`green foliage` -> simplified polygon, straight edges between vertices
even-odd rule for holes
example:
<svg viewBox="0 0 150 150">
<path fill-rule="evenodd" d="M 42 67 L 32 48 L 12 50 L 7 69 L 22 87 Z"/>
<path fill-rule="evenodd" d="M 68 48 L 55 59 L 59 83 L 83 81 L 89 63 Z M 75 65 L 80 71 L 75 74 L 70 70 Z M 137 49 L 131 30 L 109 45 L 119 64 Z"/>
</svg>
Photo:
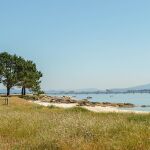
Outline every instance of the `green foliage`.
<svg viewBox="0 0 150 150">
<path fill-rule="evenodd" d="M 17 70 L 18 74 L 18 79 L 19 83 L 18 81 L 17 85 L 22 87 L 22 95 L 25 95 L 26 89 L 27 88 L 31 90 L 37 88 L 35 89 L 40 89 L 40 85 L 41 81 L 39 81 L 42 76 L 42 73 L 41 72 L 37 70 L 36 65 L 36 64 L 31 61 L 27 60 L 27 61 L 20 57 L 19 56 L 17 65 L 18 71 Z"/>
<path fill-rule="evenodd" d="M 32 90 L 34 94 L 41 95 L 39 94 L 44 94 L 44 91 L 42 91 L 40 85 L 40 81 L 38 81 L 34 83 L 31 89 Z"/>
<path fill-rule="evenodd" d="M 41 84 L 40 78 L 42 77 L 42 73 L 36 69 L 36 64 L 29 60 L 25 60 L 25 59 L 19 56 L 19 57 L 15 55 L 11 55 L 6 52 L 2 52 L 4 53 L 0 53 L 0 82 L 2 82 L 5 87 L 6 85 L 7 89 L 7 94 L 9 95 L 10 90 L 13 86 L 17 86 L 22 88 L 22 95 L 25 95 L 26 93 L 26 88 L 31 89 L 29 90 L 35 89 L 39 89 L 36 91 L 40 92 L 41 91 L 40 86 L 40 82 Z"/>
<path fill-rule="evenodd" d="M 36 95 L 21 95 L 20 98 L 22 98 L 26 100 L 33 100 L 34 101 L 39 100 L 39 97 Z"/>
<path fill-rule="evenodd" d="M 4 85 L 5 86 L 7 87 L 7 95 L 9 95 L 10 89 L 11 88 L 17 83 L 17 79 L 16 64 L 16 57 L 14 54 L 13 56 L 7 53 L 8 52 L 2 52 L 4 53 L 0 53 L 0 78 L 1 81 Z"/>
<path fill-rule="evenodd" d="M 81 107 L 75 107 L 68 109 L 69 111 L 76 112 L 89 112 L 89 110 L 85 108 Z"/>
<path fill-rule="evenodd" d="M 53 105 L 49 105 L 48 107 L 47 105 L 47 108 L 52 109 L 57 108 L 58 109 L 60 108 Z"/>
</svg>

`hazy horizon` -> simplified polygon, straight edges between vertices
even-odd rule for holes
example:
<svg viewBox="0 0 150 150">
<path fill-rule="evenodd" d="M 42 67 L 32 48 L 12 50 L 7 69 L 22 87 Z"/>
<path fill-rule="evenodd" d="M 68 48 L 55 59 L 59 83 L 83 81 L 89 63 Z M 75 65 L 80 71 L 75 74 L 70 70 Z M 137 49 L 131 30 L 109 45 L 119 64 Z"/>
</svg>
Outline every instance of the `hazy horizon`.
<svg viewBox="0 0 150 150">
<path fill-rule="evenodd" d="M 43 72 L 42 87 L 44 90 L 55 89 L 72 89 L 93 88 L 97 88 L 101 90 L 115 88 L 124 88 L 146 84 L 150 83 L 150 63 L 149 59 L 150 53 L 150 46 L 149 42 L 150 36 L 150 22 L 149 18 L 150 10 L 150 1 L 146 0 L 142 1 L 138 0 L 129 1 L 131 0 L 121 1 L 117 0 L 113 1 L 109 0 L 107 1 L 93 0 L 95 1 L 84 0 L 68 1 L 70 0 L 59 1 L 51 1 L 47 0 L 43 1 L 37 0 L 28 1 L 30 0 L 22 1 L 15 0 L 13 1 L 6 0 L 1 2 L 0 7 L 0 16 L 1 20 L 0 29 L 1 34 L 0 37 L 0 52 L 6 51 L 10 53 L 19 55 L 34 61 L 37 65 L 38 69 Z"/>
</svg>

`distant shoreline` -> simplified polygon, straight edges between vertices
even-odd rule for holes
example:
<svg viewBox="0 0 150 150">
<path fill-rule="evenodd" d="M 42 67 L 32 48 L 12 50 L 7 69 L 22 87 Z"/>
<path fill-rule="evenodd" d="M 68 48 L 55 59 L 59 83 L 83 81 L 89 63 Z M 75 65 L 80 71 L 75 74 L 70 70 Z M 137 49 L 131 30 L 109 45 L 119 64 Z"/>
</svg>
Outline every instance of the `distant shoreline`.
<svg viewBox="0 0 150 150">
<path fill-rule="evenodd" d="M 132 91 L 123 91 L 125 92 L 119 91 L 117 92 L 113 91 L 107 92 L 103 91 L 105 92 L 100 91 L 90 92 L 86 91 L 88 92 L 78 92 L 72 91 L 64 92 L 66 91 L 58 92 L 44 92 L 47 94 L 52 94 L 56 95 L 59 94 L 57 95 L 65 94 L 69 94 L 67 95 L 72 94 L 150 94 L 150 90 L 136 90 Z"/>
</svg>

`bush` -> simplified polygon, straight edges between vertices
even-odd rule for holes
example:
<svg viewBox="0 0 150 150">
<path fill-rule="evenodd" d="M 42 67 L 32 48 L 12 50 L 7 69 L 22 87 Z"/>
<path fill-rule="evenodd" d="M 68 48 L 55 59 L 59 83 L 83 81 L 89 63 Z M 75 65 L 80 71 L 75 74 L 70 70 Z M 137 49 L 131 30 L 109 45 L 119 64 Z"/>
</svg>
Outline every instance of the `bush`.
<svg viewBox="0 0 150 150">
<path fill-rule="evenodd" d="M 89 112 L 89 110 L 85 108 L 81 107 L 72 107 L 74 108 L 70 108 L 67 110 L 74 112 Z"/>
</svg>

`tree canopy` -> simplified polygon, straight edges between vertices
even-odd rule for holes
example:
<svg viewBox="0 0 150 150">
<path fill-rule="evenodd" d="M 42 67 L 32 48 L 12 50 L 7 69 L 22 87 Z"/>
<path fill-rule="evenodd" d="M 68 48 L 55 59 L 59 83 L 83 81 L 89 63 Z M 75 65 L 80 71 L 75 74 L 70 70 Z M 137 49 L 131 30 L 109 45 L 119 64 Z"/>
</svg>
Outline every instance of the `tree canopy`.
<svg viewBox="0 0 150 150">
<path fill-rule="evenodd" d="M 27 94 L 26 93 L 26 89 L 30 89 L 32 91 L 36 93 L 40 92 L 40 82 L 41 84 L 40 78 L 42 77 L 42 73 L 39 71 L 38 71 L 35 63 L 32 63 L 34 62 L 30 60 L 26 60 L 20 56 L 8 54 L 7 52 L 3 52 L 1 53 L 0 54 L 0 83 L 2 83 L 7 89 L 7 95 L 10 95 L 10 89 L 15 86 L 20 87 L 22 88 L 21 93 L 23 95 Z"/>
</svg>

